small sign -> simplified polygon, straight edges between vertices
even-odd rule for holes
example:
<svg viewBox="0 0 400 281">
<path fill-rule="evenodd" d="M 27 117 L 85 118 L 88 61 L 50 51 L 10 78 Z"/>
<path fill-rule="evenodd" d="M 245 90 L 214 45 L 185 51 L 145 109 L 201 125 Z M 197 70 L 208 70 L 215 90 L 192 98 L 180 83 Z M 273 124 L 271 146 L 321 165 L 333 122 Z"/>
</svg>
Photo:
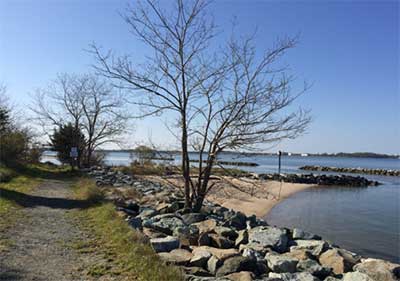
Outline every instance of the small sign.
<svg viewBox="0 0 400 281">
<path fill-rule="evenodd" d="M 72 147 L 71 146 L 70 157 L 74 158 L 78 157 L 78 148 L 76 147 Z"/>
</svg>

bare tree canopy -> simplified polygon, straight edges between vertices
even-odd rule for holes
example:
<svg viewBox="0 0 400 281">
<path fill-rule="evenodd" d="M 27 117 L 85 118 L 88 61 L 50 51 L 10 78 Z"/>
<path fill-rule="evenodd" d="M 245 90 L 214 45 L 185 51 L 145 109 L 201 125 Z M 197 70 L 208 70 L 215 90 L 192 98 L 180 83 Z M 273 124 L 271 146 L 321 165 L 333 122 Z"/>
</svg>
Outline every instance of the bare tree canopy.
<svg viewBox="0 0 400 281">
<path fill-rule="evenodd" d="M 124 133 L 129 118 L 123 97 L 107 82 L 93 75 L 76 75 L 60 74 L 56 80 L 45 89 L 40 89 L 36 92 L 34 105 L 31 108 L 36 115 L 37 120 L 43 127 L 47 134 L 51 134 L 54 127 L 60 127 L 65 124 L 70 123 L 83 132 L 86 138 L 86 164 L 89 166 L 93 151 L 98 147 L 107 143 L 118 141 L 118 137 Z"/>
<path fill-rule="evenodd" d="M 304 110 L 291 111 L 291 106 L 298 96 L 305 91 L 307 86 L 295 93 L 290 89 L 294 78 L 287 74 L 287 68 L 276 66 L 279 58 L 296 45 L 296 38 L 286 38 L 278 40 L 271 48 L 260 54 L 256 52 L 252 37 L 239 39 L 231 38 L 223 49 L 219 51 L 212 47 L 213 40 L 216 35 L 216 28 L 207 10 L 209 2 L 205 0 L 174 1 L 175 5 L 170 12 L 161 8 L 158 2 L 152 0 L 136 1 L 134 6 L 126 11 L 124 18 L 133 34 L 147 45 L 155 54 L 147 60 L 146 67 L 135 65 L 129 56 L 116 56 L 110 51 L 105 53 L 94 44 L 91 49 L 97 61 L 95 68 L 102 75 L 119 82 L 120 87 L 130 90 L 135 98 L 134 103 L 148 110 L 144 115 L 156 114 L 168 110 L 176 112 L 179 126 L 179 136 L 182 152 L 182 174 L 185 180 L 185 199 L 187 208 L 199 210 L 207 193 L 210 189 L 209 182 L 212 168 L 219 153 L 227 149 L 231 150 L 250 149 L 266 143 L 279 141 L 286 138 L 294 138 L 303 132 L 311 119 Z M 189 150 L 199 151 L 199 175 L 195 178 L 191 177 L 189 161 Z M 202 164 L 205 156 L 207 164 Z"/>
</svg>

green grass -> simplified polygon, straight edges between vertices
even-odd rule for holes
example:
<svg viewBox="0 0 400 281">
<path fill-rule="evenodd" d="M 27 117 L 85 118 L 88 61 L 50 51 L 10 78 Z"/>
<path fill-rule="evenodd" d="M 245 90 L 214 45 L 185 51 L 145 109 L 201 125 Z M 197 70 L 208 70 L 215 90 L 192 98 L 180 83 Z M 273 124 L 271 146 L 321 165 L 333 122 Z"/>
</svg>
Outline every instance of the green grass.
<svg viewBox="0 0 400 281">
<path fill-rule="evenodd" d="M 38 186 L 43 178 L 59 178 L 70 177 L 76 174 L 72 172 L 69 167 L 58 167 L 42 164 L 37 164 L 35 165 L 20 166 L 13 169 L 2 166 L 0 166 L 0 234 L 4 232 L 7 229 L 11 227 L 20 219 L 22 215 L 19 211 L 22 208 L 15 202 L 18 202 L 22 194 L 29 194 L 30 191 Z M 0 235 L 0 252 L 7 249 L 12 243 L 12 241 L 6 239 Z M 3 191 L 15 191 L 15 193 L 8 193 L 7 198 L 3 197 L 1 193 Z"/>
<path fill-rule="evenodd" d="M 6 190 L 16 191 L 22 193 L 27 193 L 34 188 L 40 183 L 40 180 L 31 178 L 24 175 L 19 175 L 15 172 L 14 177 L 7 182 L 0 183 L 0 234 L 12 226 L 17 220 L 21 218 L 21 215 L 18 211 L 21 207 L 16 204 L 14 199 L 19 199 L 17 198 L 10 198 L 6 199 L 1 196 L 1 189 Z M 12 240 L 7 240 L 0 235 L 0 253 L 8 248 L 12 244 Z M 13 196 L 18 196 L 17 194 Z"/>
<path fill-rule="evenodd" d="M 112 203 L 101 200 L 102 196 L 101 190 L 94 185 L 93 181 L 87 179 L 83 179 L 76 183 L 74 190 L 74 199 L 87 200 L 97 203 L 86 209 L 77 210 L 72 212 L 71 215 L 78 219 L 80 227 L 95 236 L 90 243 L 83 243 L 77 240 L 73 247 L 78 250 L 85 252 L 98 251 L 102 251 L 104 256 L 108 261 L 106 264 L 102 263 L 96 264 L 88 269 L 88 273 L 94 277 L 98 277 L 108 274 L 117 275 L 128 278 L 128 280 L 157 280 L 164 281 L 182 280 L 181 274 L 178 268 L 168 266 L 159 259 L 149 244 L 145 236 L 138 231 L 133 230 L 122 218 L 118 216 L 114 206 Z"/>
</svg>

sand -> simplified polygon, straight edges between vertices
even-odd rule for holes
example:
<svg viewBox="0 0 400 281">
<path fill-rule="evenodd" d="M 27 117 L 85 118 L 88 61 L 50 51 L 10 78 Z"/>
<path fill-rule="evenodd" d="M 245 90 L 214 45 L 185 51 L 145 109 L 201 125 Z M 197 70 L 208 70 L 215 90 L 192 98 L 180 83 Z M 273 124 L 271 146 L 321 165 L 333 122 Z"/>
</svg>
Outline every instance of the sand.
<svg viewBox="0 0 400 281">
<path fill-rule="evenodd" d="M 268 181 L 244 178 L 220 177 L 207 196 L 207 200 L 217 203 L 225 207 L 239 211 L 249 216 L 253 214 L 260 218 L 265 217 L 273 207 L 295 193 L 302 191 L 313 186 L 309 184 L 281 183 L 277 181 Z M 151 179 L 157 181 L 182 187 L 182 179 L 175 177 L 156 177 L 152 176 Z"/>
</svg>

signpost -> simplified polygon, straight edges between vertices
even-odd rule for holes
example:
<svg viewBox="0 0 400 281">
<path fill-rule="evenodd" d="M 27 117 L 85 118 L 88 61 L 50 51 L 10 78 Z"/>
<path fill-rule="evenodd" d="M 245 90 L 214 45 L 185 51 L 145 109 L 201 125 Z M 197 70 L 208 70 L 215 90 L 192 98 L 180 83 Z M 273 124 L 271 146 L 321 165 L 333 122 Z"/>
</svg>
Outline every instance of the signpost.
<svg viewBox="0 0 400 281">
<path fill-rule="evenodd" d="M 73 162 L 77 163 L 78 152 L 78 148 L 76 147 L 71 147 L 70 153 L 70 157 L 73 159 L 72 163 L 75 163 Z"/>
</svg>

